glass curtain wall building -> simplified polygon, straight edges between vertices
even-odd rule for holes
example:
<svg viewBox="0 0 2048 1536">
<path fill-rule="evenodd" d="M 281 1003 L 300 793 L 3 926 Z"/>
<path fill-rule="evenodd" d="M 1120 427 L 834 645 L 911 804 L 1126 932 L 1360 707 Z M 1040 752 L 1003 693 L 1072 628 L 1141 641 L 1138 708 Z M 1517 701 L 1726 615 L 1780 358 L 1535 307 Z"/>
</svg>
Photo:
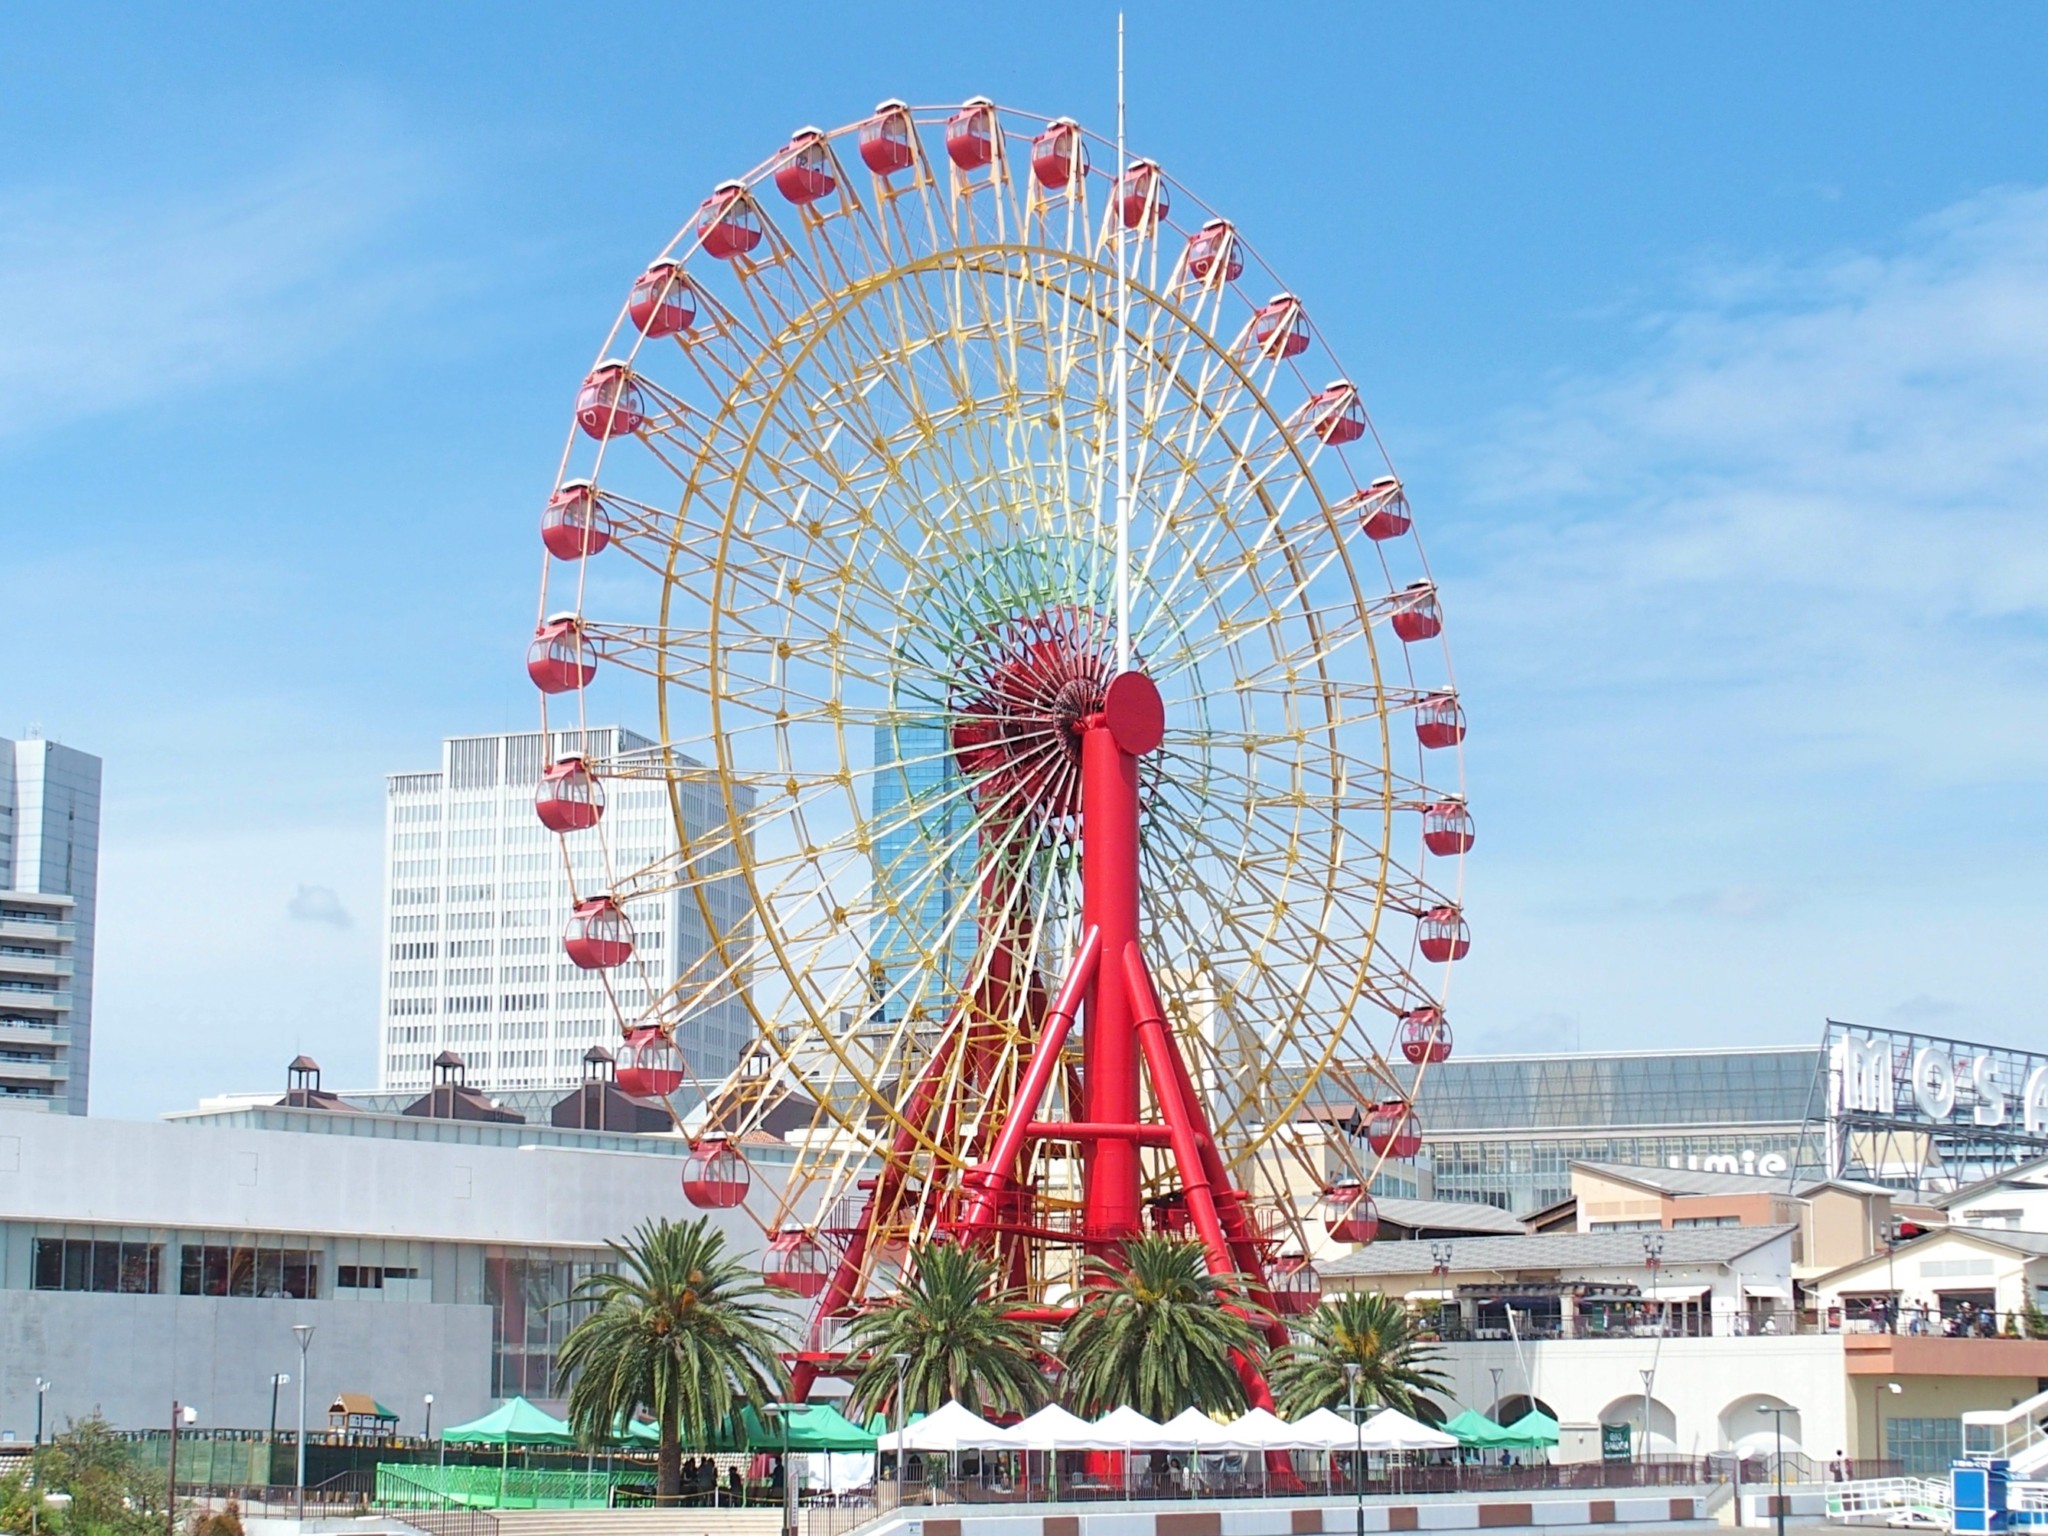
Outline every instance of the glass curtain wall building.
<svg viewBox="0 0 2048 1536">
<path fill-rule="evenodd" d="M 581 1078 L 583 1053 L 593 1044 L 615 1049 L 621 1032 L 604 984 L 608 975 L 625 1021 L 631 1023 L 713 950 L 712 931 L 694 892 L 669 891 L 626 901 L 635 940 L 635 962 L 603 975 L 575 967 L 562 952 L 562 933 L 572 905 L 558 840 L 536 818 L 532 800 L 542 770 L 556 755 L 576 749 L 604 762 L 654 748 L 652 741 L 616 726 L 544 739 L 539 732 L 448 738 L 439 772 L 394 774 L 388 779 L 384 917 L 386 953 L 381 988 L 378 1090 L 388 1092 L 425 1091 L 436 1055 L 451 1048 L 465 1059 L 470 1085 L 489 1091 L 567 1089 Z M 602 832 L 573 833 L 568 840 L 577 893 L 586 897 L 607 890 L 606 864 L 619 874 L 676 858 L 679 841 L 665 782 L 608 780 Z M 728 985 L 720 997 L 682 1021 L 675 1036 L 694 1076 L 718 1080 L 733 1070 L 751 1030 L 742 989 Z M 725 817 L 708 776 L 679 784 L 685 829 L 712 851 L 697 850 L 698 865 L 714 867 Z M 748 922 L 745 895 L 737 879 L 707 889 L 712 919 L 734 935 Z"/>
<path fill-rule="evenodd" d="M 1802 1046 L 1457 1058 L 1425 1072 L 1418 1103 L 1436 1199 L 1482 1202 L 1522 1215 L 1555 1203 L 1570 1194 L 1569 1165 L 1578 1160 L 1775 1175 L 1822 1166 L 1826 1133 L 1808 1121 L 1824 1062 L 1818 1046 Z"/>
<path fill-rule="evenodd" d="M 84 1115 L 89 1095 L 98 847 L 102 764 L 97 757 L 44 739 L 0 740 L 0 1105 Z"/>
<path fill-rule="evenodd" d="M 925 989 L 926 997 L 955 995 L 971 975 L 979 934 L 973 918 L 976 881 L 973 811 L 942 723 L 913 716 L 900 716 L 876 728 L 871 813 L 878 831 L 874 856 L 878 895 L 894 899 L 894 908 L 874 922 L 870 940 L 870 987 L 878 1021 L 901 1022 L 908 973 L 929 955 L 944 955 L 948 969 L 945 987 Z"/>
</svg>

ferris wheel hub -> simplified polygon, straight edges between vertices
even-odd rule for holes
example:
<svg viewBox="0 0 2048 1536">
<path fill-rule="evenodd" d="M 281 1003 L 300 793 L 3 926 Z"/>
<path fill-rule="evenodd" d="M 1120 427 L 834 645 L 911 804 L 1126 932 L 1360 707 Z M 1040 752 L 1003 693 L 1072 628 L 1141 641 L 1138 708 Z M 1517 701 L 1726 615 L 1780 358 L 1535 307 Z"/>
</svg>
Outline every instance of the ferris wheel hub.
<svg viewBox="0 0 2048 1536">
<path fill-rule="evenodd" d="M 1104 723 L 1121 750 L 1135 757 L 1149 754 L 1162 743 L 1165 724 L 1164 703 L 1156 684 L 1142 671 L 1123 672 L 1113 678 L 1105 691 L 1101 711 Z"/>
</svg>

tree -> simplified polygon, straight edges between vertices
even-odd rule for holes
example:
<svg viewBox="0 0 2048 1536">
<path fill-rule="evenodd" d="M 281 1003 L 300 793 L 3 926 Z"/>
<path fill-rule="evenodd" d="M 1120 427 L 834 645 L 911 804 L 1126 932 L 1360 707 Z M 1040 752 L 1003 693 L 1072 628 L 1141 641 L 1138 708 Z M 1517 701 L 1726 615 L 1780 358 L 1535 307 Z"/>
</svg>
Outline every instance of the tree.
<svg viewBox="0 0 2048 1536">
<path fill-rule="evenodd" d="M 1257 1357 L 1261 1342 L 1242 1296 L 1242 1277 L 1211 1275 L 1200 1243 L 1151 1233 L 1125 1243 L 1120 1259 L 1090 1258 L 1084 1272 L 1084 1293 L 1064 1332 L 1061 1353 L 1065 1364 L 1067 1405 L 1078 1413 L 1095 1414 L 1126 1404 L 1162 1421 L 1192 1405 L 1207 1410 L 1241 1410 L 1248 1404 L 1236 1357 Z"/>
<path fill-rule="evenodd" d="M 1293 1341 L 1276 1359 L 1273 1378 L 1276 1406 L 1285 1417 L 1295 1418 L 1321 1407 L 1338 1407 L 1348 1402 L 1349 1388 L 1344 1368 L 1347 1363 L 1357 1363 L 1357 1399 L 1360 1405 L 1388 1406 L 1413 1415 L 1420 1392 L 1443 1389 L 1444 1380 L 1432 1365 L 1439 1351 L 1419 1337 L 1417 1322 L 1399 1303 L 1379 1293 L 1349 1293 L 1328 1301 L 1293 1326 Z"/>
<path fill-rule="evenodd" d="M 132 1442 L 117 1437 L 102 1418 L 95 1415 L 70 1423 L 33 1454 L 30 1466 L 0 1481 L 0 1529 L 26 1531 L 30 1528 L 30 1501 L 54 1492 L 70 1495 L 70 1506 L 62 1510 L 47 1506 L 37 1512 L 36 1524 L 44 1531 L 72 1536 L 150 1536 L 162 1528 L 166 1484 L 163 1476 L 142 1466 Z"/>
<path fill-rule="evenodd" d="M 590 1275 L 579 1283 L 570 1302 L 595 1305 L 566 1336 L 557 1363 L 571 1381 L 567 1407 L 572 1428 L 588 1444 L 611 1438 L 644 1406 L 658 1424 L 657 1499 L 672 1499 L 681 1493 L 681 1442 L 706 1447 L 744 1402 L 759 1410 L 787 1388 L 779 1351 L 788 1346 L 773 1292 L 726 1249 L 724 1236 L 705 1217 L 683 1225 L 664 1219 L 642 1224 L 626 1243 L 612 1242 L 619 1269 Z"/>
<path fill-rule="evenodd" d="M 1035 1327 L 1004 1315 L 1020 1298 L 996 1287 L 997 1263 L 957 1244 L 936 1241 L 914 1248 L 907 1274 L 892 1297 L 854 1319 L 848 1334 L 852 1352 L 865 1363 L 852 1391 L 857 1411 L 865 1415 L 893 1404 L 897 1383 L 896 1354 L 907 1355 L 903 1371 L 905 1412 L 930 1411 L 951 1399 L 976 1412 L 1027 1412 L 1043 1404 L 1048 1394 Z"/>
</svg>

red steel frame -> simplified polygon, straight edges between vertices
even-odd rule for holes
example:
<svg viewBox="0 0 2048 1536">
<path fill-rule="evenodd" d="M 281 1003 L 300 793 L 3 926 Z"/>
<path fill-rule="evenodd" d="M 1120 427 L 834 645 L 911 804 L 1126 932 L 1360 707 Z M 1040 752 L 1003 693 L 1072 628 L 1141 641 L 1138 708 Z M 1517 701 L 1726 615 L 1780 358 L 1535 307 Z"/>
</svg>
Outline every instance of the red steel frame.
<svg viewBox="0 0 2048 1536">
<path fill-rule="evenodd" d="M 1097 708 L 1067 725 L 1081 740 L 1082 934 L 1063 981 L 1049 1002 L 1033 997 L 1032 1014 L 1043 1009 L 1031 1058 L 994 1136 L 981 1138 L 982 1155 L 963 1177 L 963 1205 L 952 1232 L 962 1241 L 992 1243 L 1001 1234 L 1052 1237 L 1016 1220 L 1031 1198 L 1016 1176 L 1027 1143 L 1038 1139 L 1078 1143 L 1084 1148 L 1084 1246 L 1090 1253 L 1109 1254 L 1143 1230 L 1141 1147 L 1169 1148 L 1192 1223 L 1212 1274 L 1244 1277 L 1267 1339 L 1276 1347 L 1288 1340 L 1266 1278 L 1265 1248 L 1246 1195 L 1231 1181 L 1144 956 L 1140 920 L 1140 761 L 1164 739 L 1164 707 L 1156 685 L 1140 671 L 1112 678 Z M 974 1049 L 974 1015 L 996 999 L 979 995 L 993 985 L 1009 989 L 1017 979 L 991 975 L 955 1018 L 914 1088 L 855 1231 L 818 1305 L 817 1320 L 838 1314 L 854 1299 L 873 1230 L 902 1200 L 906 1166 L 958 1049 Z M 1085 1017 L 1078 1121 L 1036 1119 L 1076 1019 Z M 815 1335 L 792 1373 L 795 1396 L 806 1396 L 820 1368 L 833 1359 Z M 1236 1365 L 1252 1404 L 1270 1409 L 1274 1400 L 1256 1361 L 1241 1354 Z M 1048 1322 L 1063 1319 L 1071 1309 L 1032 1307 L 1017 1314 Z M 1160 1123 L 1141 1121 L 1142 1090 L 1149 1081 Z"/>
</svg>

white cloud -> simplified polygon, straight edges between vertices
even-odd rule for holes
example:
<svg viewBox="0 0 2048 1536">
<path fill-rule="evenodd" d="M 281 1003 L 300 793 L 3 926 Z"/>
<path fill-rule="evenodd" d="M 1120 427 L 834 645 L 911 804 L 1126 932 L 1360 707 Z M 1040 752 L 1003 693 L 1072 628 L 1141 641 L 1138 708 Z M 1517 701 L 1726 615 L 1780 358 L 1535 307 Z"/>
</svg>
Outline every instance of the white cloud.
<svg viewBox="0 0 2048 1536">
<path fill-rule="evenodd" d="M 1637 315 L 1634 358 L 1605 374 L 1568 376 L 1479 447 L 1462 513 L 1434 539 L 1473 722 L 1469 766 L 1482 837 L 1467 880 L 1478 940 L 1461 988 L 1468 1023 L 1572 1014 L 1593 1042 L 1652 1045 L 1646 1022 L 1698 1043 L 1816 1032 L 1823 1014 L 1865 1018 L 1939 997 L 1953 1027 L 2024 1034 L 2041 978 L 2033 941 L 2048 912 L 2032 878 L 2048 842 L 2048 190 L 2007 189 L 1978 196 L 1917 224 L 1885 250 L 1697 270 L 1659 311 Z"/>
<path fill-rule="evenodd" d="M 0 435 L 22 435 L 221 380 L 260 372 L 329 348 L 363 321 L 400 303 L 421 283 L 421 270 L 369 252 L 405 210 L 422 200 L 433 178 L 418 153 L 381 143 L 374 131 L 356 123 L 344 139 L 309 147 L 267 173 L 234 185 L 164 188 L 157 195 L 119 203 L 20 183 L 0 186 Z"/>
<path fill-rule="evenodd" d="M 336 892 L 329 887 L 301 884 L 287 903 L 287 914 L 294 922 L 322 924 L 344 929 L 351 926 L 351 918 Z"/>
</svg>

